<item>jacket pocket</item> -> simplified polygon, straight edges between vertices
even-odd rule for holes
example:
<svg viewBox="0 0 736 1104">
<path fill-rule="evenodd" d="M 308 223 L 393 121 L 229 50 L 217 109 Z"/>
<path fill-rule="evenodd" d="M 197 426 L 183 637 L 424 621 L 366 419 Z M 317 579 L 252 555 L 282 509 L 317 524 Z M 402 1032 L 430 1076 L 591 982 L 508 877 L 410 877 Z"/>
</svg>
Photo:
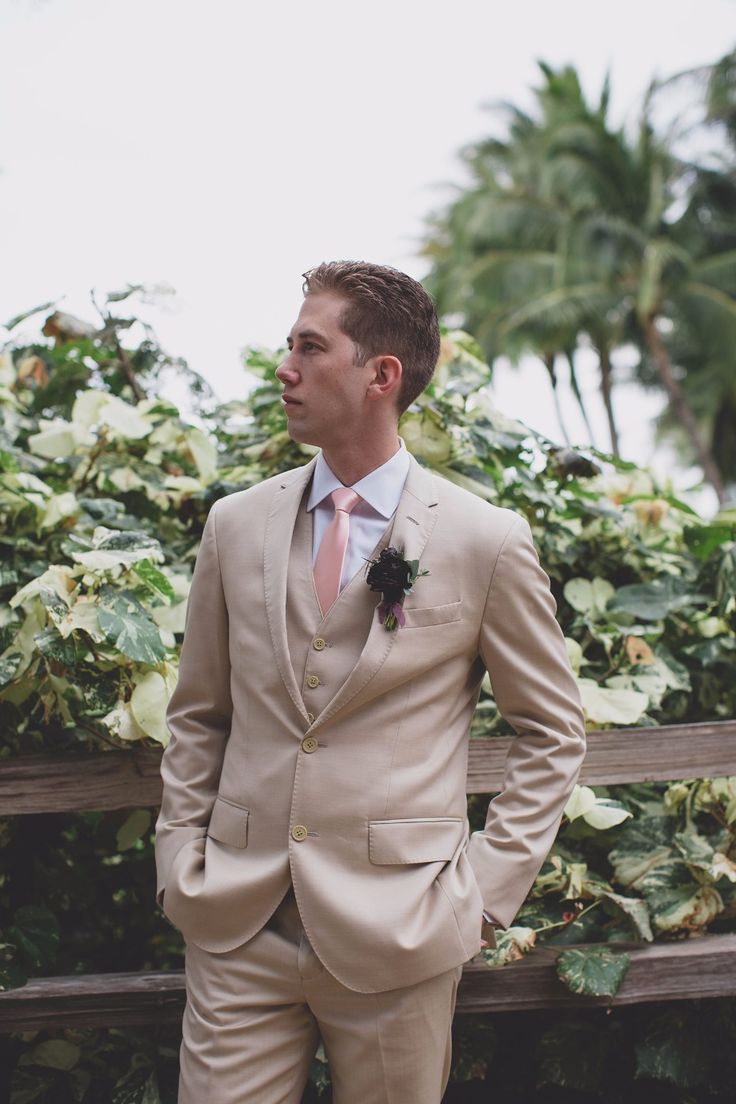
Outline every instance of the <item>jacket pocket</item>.
<svg viewBox="0 0 736 1104">
<path fill-rule="evenodd" d="M 369 823 L 369 860 L 378 865 L 423 863 L 450 861 L 464 836 L 466 820 L 462 818 L 441 817 L 432 818 L 374 821 Z"/>
<path fill-rule="evenodd" d="M 207 831 L 208 836 L 218 841 L 237 848 L 245 848 L 247 844 L 249 810 L 225 798 L 218 796 L 214 805 Z"/>
<path fill-rule="evenodd" d="M 457 621 L 461 620 L 461 614 L 462 600 L 456 601 L 435 606 L 415 608 L 408 607 L 404 609 L 406 621 L 404 628 L 428 627 Z"/>
</svg>

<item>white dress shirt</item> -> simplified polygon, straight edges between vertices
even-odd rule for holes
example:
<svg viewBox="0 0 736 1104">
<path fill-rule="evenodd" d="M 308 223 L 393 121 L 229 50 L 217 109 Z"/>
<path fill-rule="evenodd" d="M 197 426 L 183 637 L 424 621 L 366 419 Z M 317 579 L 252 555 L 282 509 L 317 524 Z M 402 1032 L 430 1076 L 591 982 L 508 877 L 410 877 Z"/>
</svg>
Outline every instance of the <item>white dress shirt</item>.
<svg viewBox="0 0 736 1104">
<path fill-rule="evenodd" d="M 387 527 L 398 506 L 410 464 L 410 457 L 403 440 L 399 438 L 397 452 L 386 462 L 352 485 L 352 489 L 364 500 L 357 504 L 350 514 L 349 538 L 340 585 L 341 590 L 359 570 L 363 569 Z M 334 507 L 329 496 L 334 490 L 344 486 L 333 472 L 320 451 L 317 458 L 306 509 L 313 512 L 313 535 L 312 556 L 314 565 L 324 532 L 334 517 Z"/>
</svg>

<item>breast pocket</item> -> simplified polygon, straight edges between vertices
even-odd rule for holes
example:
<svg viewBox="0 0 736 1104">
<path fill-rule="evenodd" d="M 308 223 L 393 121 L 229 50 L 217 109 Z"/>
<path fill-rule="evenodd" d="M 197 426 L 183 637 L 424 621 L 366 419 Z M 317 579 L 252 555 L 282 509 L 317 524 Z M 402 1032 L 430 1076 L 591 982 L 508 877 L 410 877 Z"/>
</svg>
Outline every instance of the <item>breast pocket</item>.
<svg viewBox="0 0 736 1104">
<path fill-rule="evenodd" d="M 208 836 L 220 842 L 236 848 L 243 848 L 247 847 L 249 810 L 242 806 L 228 799 L 218 796 L 215 802 L 207 831 Z"/>
<path fill-rule="evenodd" d="M 462 603 L 460 599 L 456 601 L 430 607 L 410 608 L 404 608 L 405 620 L 405 628 L 414 628 L 436 626 L 461 620 L 461 611 Z"/>
</svg>

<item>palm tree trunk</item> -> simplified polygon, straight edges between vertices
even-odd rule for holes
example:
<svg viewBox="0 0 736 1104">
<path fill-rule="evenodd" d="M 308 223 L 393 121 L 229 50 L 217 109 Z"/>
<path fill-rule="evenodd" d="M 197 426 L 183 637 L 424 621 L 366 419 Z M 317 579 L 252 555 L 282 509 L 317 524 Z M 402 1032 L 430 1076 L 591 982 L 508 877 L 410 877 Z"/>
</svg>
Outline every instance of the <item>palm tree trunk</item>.
<svg viewBox="0 0 736 1104">
<path fill-rule="evenodd" d="M 720 473 L 711 453 L 702 438 L 694 414 L 674 373 L 667 349 L 656 326 L 655 316 L 651 313 L 642 320 L 647 347 L 654 362 L 673 411 L 685 430 L 706 479 L 714 488 L 720 506 L 725 502 L 725 492 Z"/>
<path fill-rule="evenodd" d="M 591 445 L 595 448 L 595 440 L 592 428 L 580 388 L 575 366 L 573 350 L 568 350 L 565 355 L 569 365 L 570 377 L 570 385 L 579 407 L 580 411 L 589 439 Z"/>
<path fill-rule="evenodd" d="M 552 353 L 545 353 L 542 359 L 547 370 L 552 389 L 554 405 L 558 422 L 564 443 L 569 447 L 571 443 L 568 433 L 563 420 L 557 387 L 557 377 L 555 367 L 556 354 Z"/>
<path fill-rule="evenodd" d="M 620 449 L 618 432 L 612 404 L 612 368 L 610 358 L 610 352 L 606 343 L 601 343 L 596 349 L 599 359 L 601 386 L 601 392 L 607 417 L 612 453 L 616 458 L 620 458 Z"/>
</svg>

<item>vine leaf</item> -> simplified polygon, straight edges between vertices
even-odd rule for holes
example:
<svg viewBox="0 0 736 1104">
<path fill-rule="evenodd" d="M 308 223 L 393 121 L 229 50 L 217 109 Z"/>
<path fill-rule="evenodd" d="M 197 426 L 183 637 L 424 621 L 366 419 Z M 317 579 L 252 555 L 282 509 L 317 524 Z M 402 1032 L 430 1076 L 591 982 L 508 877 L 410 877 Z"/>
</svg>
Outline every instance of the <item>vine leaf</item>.
<svg viewBox="0 0 736 1104">
<path fill-rule="evenodd" d="M 157 627 L 149 618 L 144 609 L 131 592 L 127 590 L 116 592 L 111 587 L 104 587 L 100 593 L 100 604 L 98 610 L 98 616 L 100 627 L 108 639 L 127 657 L 138 662 L 156 665 L 164 659 L 166 653 Z"/>
<path fill-rule="evenodd" d="M 47 908 L 31 905 L 19 908 L 14 914 L 13 923 L 8 929 L 8 940 L 15 945 L 23 960 L 36 970 L 48 970 L 53 967 L 60 938 L 59 926 L 55 917 Z"/>
<path fill-rule="evenodd" d="M 16 962 L 6 959 L 5 955 L 15 949 L 11 946 L 5 944 L 0 947 L 0 992 L 5 992 L 12 989 L 19 988 L 26 984 L 27 978 L 26 974 Z"/>
<path fill-rule="evenodd" d="M 615 996 L 630 965 L 630 955 L 621 952 L 595 948 L 576 948 L 563 951 L 556 960 L 557 975 L 572 993 L 588 996 Z"/>
</svg>

